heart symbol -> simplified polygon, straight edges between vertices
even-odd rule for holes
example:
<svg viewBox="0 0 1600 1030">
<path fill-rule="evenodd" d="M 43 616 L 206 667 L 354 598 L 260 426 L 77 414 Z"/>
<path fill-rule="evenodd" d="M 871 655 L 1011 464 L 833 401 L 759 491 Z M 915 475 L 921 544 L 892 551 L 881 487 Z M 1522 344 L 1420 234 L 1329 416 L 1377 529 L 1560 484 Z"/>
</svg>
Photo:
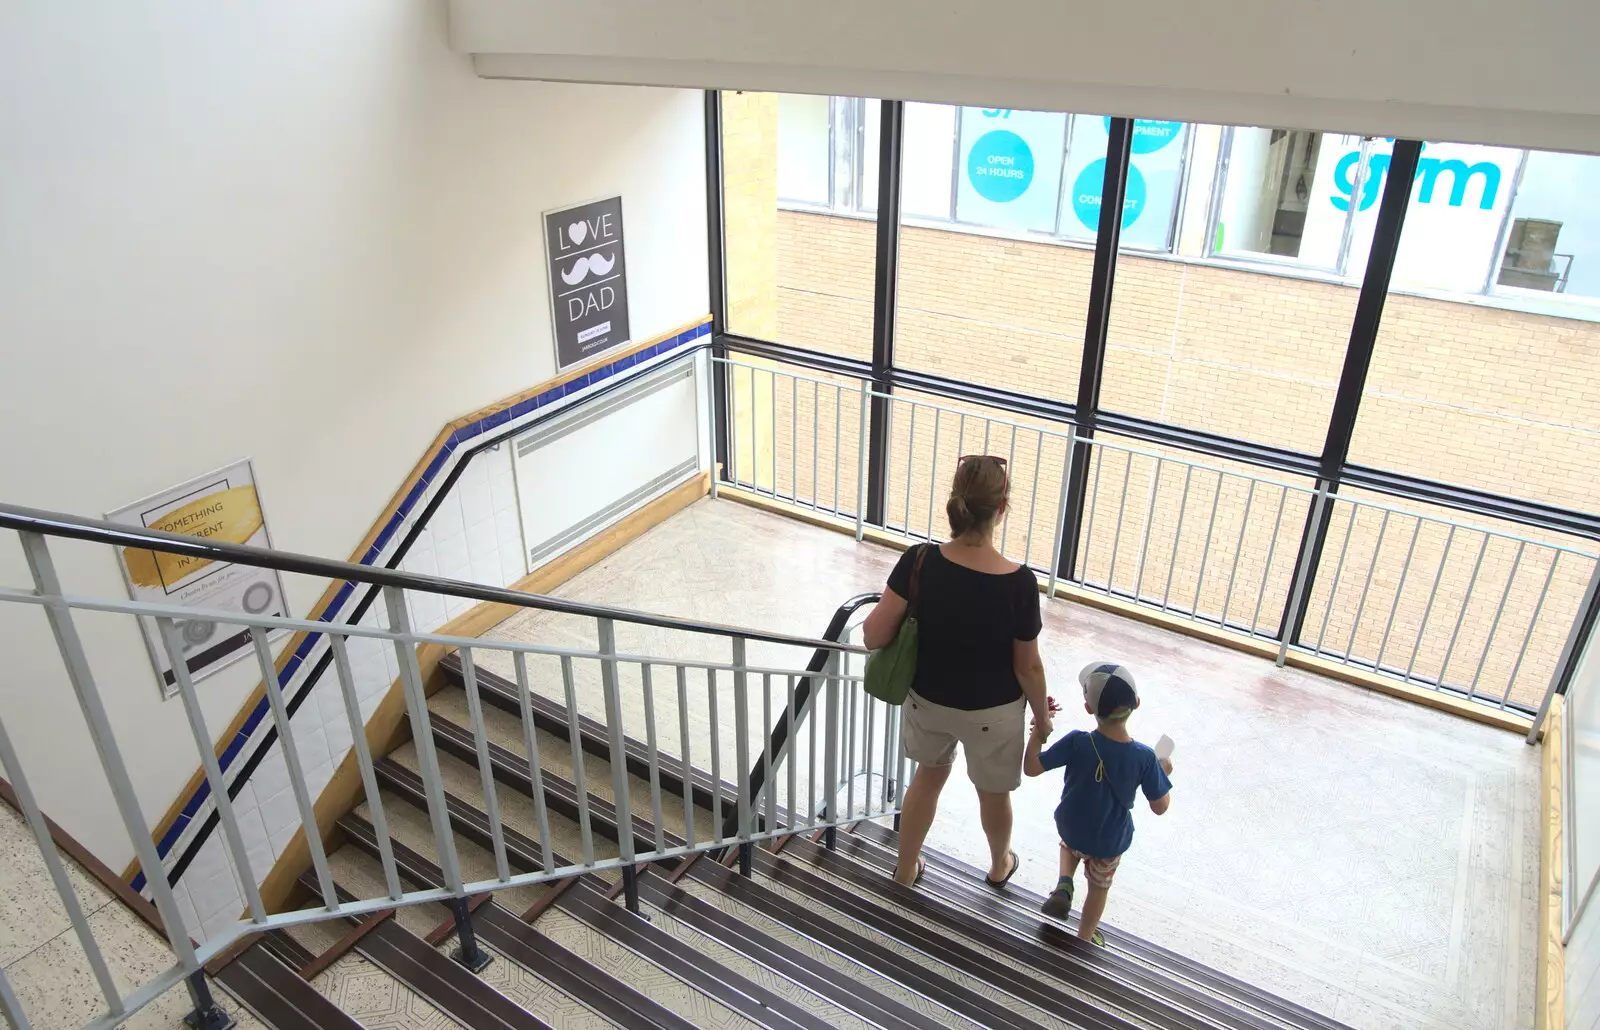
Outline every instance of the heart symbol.
<svg viewBox="0 0 1600 1030">
<path fill-rule="evenodd" d="M 581 245 L 587 237 L 588 228 L 586 223 L 582 221 L 578 221 L 570 224 L 567 228 L 567 235 L 574 245 Z"/>
</svg>

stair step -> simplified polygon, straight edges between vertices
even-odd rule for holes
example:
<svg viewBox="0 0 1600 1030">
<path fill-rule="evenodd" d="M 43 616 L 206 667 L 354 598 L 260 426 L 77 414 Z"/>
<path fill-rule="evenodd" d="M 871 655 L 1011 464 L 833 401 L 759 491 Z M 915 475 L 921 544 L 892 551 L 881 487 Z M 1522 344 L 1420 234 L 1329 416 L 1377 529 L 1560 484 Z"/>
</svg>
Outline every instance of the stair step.
<svg viewBox="0 0 1600 1030">
<path fill-rule="evenodd" d="M 676 1029 L 700 1025 L 742 1030 L 763 1025 L 738 1014 L 556 906 L 544 910 L 537 930 L 495 902 L 477 909 L 473 923 L 485 945 L 546 977 L 574 998 L 624 1025 L 645 1025 Z M 397 840 L 394 844 L 397 859 L 430 886 L 442 886 L 442 874 L 435 863 Z M 354 840 L 370 839 L 371 827 L 356 813 L 340 821 Z M 640 927 L 650 929 L 648 923 L 638 920 Z M 629 920 L 638 918 L 619 909 Z"/>
<path fill-rule="evenodd" d="M 616 812 L 612 802 L 546 768 L 541 777 L 547 810 L 581 826 L 586 818 L 589 822 L 596 840 L 601 837 L 617 840 Z M 492 742 L 488 747 L 494 775 L 497 781 L 531 799 L 534 789 L 526 758 Z M 451 753 L 464 762 L 468 756 L 476 763 L 475 743 L 471 731 L 440 716 L 432 721 L 438 751 Z M 656 848 L 657 842 L 656 828 L 648 821 L 649 809 L 632 813 L 635 852 Z M 663 829 L 660 842 L 664 846 L 676 846 L 685 842 Z"/>
<path fill-rule="evenodd" d="M 684 777 L 688 777 L 697 806 L 709 810 L 716 780 L 705 770 L 691 766 L 686 771 L 681 760 L 669 753 L 677 749 L 667 746 L 667 740 L 677 740 L 663 733 L 657 767 L 664 794 L 682 798 Z M 494 664 L 492 654 L 480 656 L 476 674 L 486 714 L 491 707 L 520 719 L 519 687 L 511 680 L 485 667 Z M 534 678 L 529 703 L 537 727 L 553 734 L 564 742 L 569 740 L 569 714 L 561 701 L 541 694 L 539 681 Z M 576 718 L 582 750 L 606 760 L 610 758 L 610 749 L 606 726 L 601 721 L 580 713 Z M 649 753 L 645 742 L 630 736 L 624 738 L 629 774 L 642 779 L 649 776 Z M 440 660 L 439 671 L 460 687 L 464 684 L 460 656 L 452 652 Z M 658 705 L 657 718 L 664 731 L 676 711 L 676 684 L 672 684 L 672 705 Z M 711 765 L 709 747 L 691 748 L 691 757 L 700 765 Z M 721 785 L 725 804 L 731 804 L 735 794 L 732 785 L 723 781 Z M 664 682 L 657 687 L 658 700 L 670 691 Z M 701 728 L 691 712 L 691 731 Z M 724 770 L 734 771 L 726 757 L 721 763 Z M 733 726 L 731 717 L 725 725 Z"/>
<path fill-rule="evenodd" d="M 1178 1030 L 1244 1029 L 1231 1022 L 1217 1022 L 1188 1005 L 1175 1004 L 1147 984 L 1135 986 L 1109 971 L 1098 948 L 1074 941 L 1075 954 L 1028 965 L 1021 959 L 1039 950 L 1034 944 L 1009 937 L 888 878 L 803 839 L 795 839 L 781 856 L 757 854 L 756 869 L 777 891 L 791 890 L 797 898 L 868 925 L 903 947 L 931 954 L 1047 1011 L 1067 1013 L 1080 1020 L 1093 1019 L 1088 1010 L 1110 1008 L 1132 1024 Z"/>
<path fill-rule="evenodd" d="M 438 754 L 439 766 L 447 793 L 478 813 L 486 812 L 481 778 L 476 767 L 440 750 Z M 537 845 L 539 834 L 537 817 L 533 799 L 510 784 L 497 783 L 496 795 L 503 826 L 514 829 Z M 576 860 L 582 849 L 581 834 L 577 823 L 548 806 L 546 815 L 553 849 L 569 861 Z M 402 767 L 415 778 L 415 789 L 421 790 L 421 775 L 414 744 L 410 742 L 390 753 L 389 760 Z M 592 842 L 597 861 L 617 856 L 616 845 L 602 836 Z M 609 882 L 615 878 L 615 872 L 597 874 Z M 399 782 L 390 782 L 391 788 L 399 788 Z M 508 899 L 508 907 L 517 908 Z"/>
<path fill-rule="evenodd" d="M 404 795 L 385 789 L 379 789 L 392 841 L 405 846 L 431 863 L 437 863 L 438 853 L 433 827 L 426 810 L 412 805 Z M 458 833 L 454 835 L 455 853 L 463 882 L 490 881 L 499 879 L 493 855 Z M 541 886 L 512 888 L 497 892 L 503 903 L 522 911 L 534 905 L 548 888 Z M 443 905 L 435 904 L 427 907 L 439 914 L 440 921 L 449 917 L 450 913 Z M 370 823 L 370 806 L 365 802 L 354 811 Z"/>
<path fill-rule="evenodd" d="M 1179 992 L 1203 1009 L 1209 1003 L 1241 1013 L 1248 1026 L 1308 1030 L 1349 1030 L 1339 1022 L 1123 932 L 1108 928 L 1104 933 L 1108 948 L 1101 953 L 1143 969 L 1140 982 Z M 980 883 L 985 871 L 925 849 L 930 866 L 917 893 L 967 913 L 985 927 L 1002 929 L 1029 941 L 1030 954 L 1048 963 L 1050 955 L 1083 951 L 1058 924 L 1038 911 L 1045 897 L 1012 884 L 999 893 Z M 863 822 L 850 833 L 839 834 L 839 853 L 875 870 L 879 876 L 891 875 L 896 859 L 893 847 L 897 837 L 891 829 Z M 1066 923 L 1075 932 L 1076 915 Z"/>
<path fill-rule="evenodd" d="M 678 938 L 726 966 L 733 968 L 825 1016 L 831 1025 L 848 1028 L 877 1027 L 887 1030 L 924 1030 L 941 1025 L 903 1003 L 847 977 L 837 976 L 837 970 L 805 950 L 787 943 L 698 896 L 690 890 L 648 871 L 640 877 L 641 895 L 650 907 L 652 921 Z"/>
<path fill-rule="evenodd" d="M 433 947 L 420 935 L 406 930 L 391 918 L 366 935 L 355 947 L 362 956 L 391 971 L 412 989 L 433 1000 L 465 1026 L 532 1030 L 539 1025 L 561 1030 L 602 1030 L 616 1026 L 535 973 L 495 953 L 492 947 L 484 948 L 493 956 L 489 965 L 475 976 L 448 957 L 458 946 L 453 936 Z M 340 850 L 353 852 L 352 867 L 361 862 L 369 879 L 381 877 L 381 867 L 375 855 L 365 850 L 370 841 L 365 837 Z M 446 921 L 451 917 L 443 905 L 431 903 L 421 908 L 438 911 Z M 405 844 L 397 845 L 397 864 L 405 868 Z M 537 1022 L 523 1023 L 516 1010 L 522 1010 Z M 428 881 L 406 878 L 417 887 L 432 886 Z M 401 798 L 391 799 L 396 807 L 409 808 Z"/>
<path fill-rule="evenodd" d="M 556 907 L 563 913 L 582 920 L 605 939 L 617 941 L 707 997 L 742 1016 L 744 1021 L 774 1030 L 828 1030 L 833 1024 L 817 1016 L 814 1012 L 713 960 L 703 953 L 692 953 L 680 946 L 678 939 L 663 929 L 609 901 L 589 885 L 581 884 L 563 894 Z M 554 916 L 549 914 L 541 919 L 542 924 Z"/>
<path fill-rule="evenodd" d="M 259 940 L 259 946 L 268 951 L 289 968 L 297 971 L 305 968 L 324 950 L 336 940 L 332 924 L 325 922 L 303 924 L 264 934 Z"/>
<path fill-rule="evenodd" d="M 487 823 L 481 811 L 481 780 L 474 769 L 470 769 L 463 762 L 458 766 L 461 778 L 458 782 L 445 773 L 446 782 L 454 796 L 469 795 L 478 802 L 478 811 L 460 813 L 459 818 L 465 823 L 474 825 L 480 834 L 487 832 Z M 880 996 L 874 1001 L 863 1002 L 861 997 L 873 994 L 870 990 L 859 988 L 854 992 L 856 1005 L 881 1017 L 887 1015 L 895 1025 L 924 1027 L 937 1024 L 902 1004 L 898 1012 L 894 1011 L 891 1003 Z M 533 820 L 530 804 L 520 817 L 507 815 L 505 803 L 502 798 L 502 816 L 510 852 L 519 850 L 512 838 L 525 836 Z M 580 892 L 556 902 L 557 907 L 582 918 L 591 919 L 597 910 L 591 905 L 584 909 L 582 900 L 587 892 Z M 605 801 L 590 795 L 590 802 L 597 827 L 604 825 L 615 827 L 610 821 L 614 815 Z M 1046 1012 L 1039 1012 L 1036 1026 L 1069 1027 L 1073 1024 L 1057 1020 Z M 560 778 L 553 773 L 547 773 L 546 783 L 552 790 L 572 792 L 576 789 L 560 782 Z M 608 770 L 597 760 L 591 759 L 590 768 L 599 771 L 604 776 Z M 788 1017 L 804 1021 L 809 1012 L 787 1012 Z M 537 868 L 537 857 L 530 861 L 524 860 L 522 868 Z M 817 998 L 812 1004 L 825 1005 L 836 1015 L 837 1008 Z M 523 847 L 524 855 L 537 855 L 537 847 Z M 618 932 L 617 927 L 607 927 L 596 924 L 598 928 L 612 934 Z M 962 974 L 953 969 L 946 971 L 947 975 L 959 978 Z M 414 798 L 420 794 L 420 780 L 410 796 Z M 945 1025 L 969 1025 L 968 1021 L 958 1020 Z M 973 981 L 974 989 L 982 989 L 982 985 Z M 458 822 L 457 833 L 462 832 L 464 826 Z M 680 969 L 680 975 L 688 975 L 686 971 Z M 767 1008 L 774 1007 L 769 1000 Z M 440 724 L 445 721 L 441 713 Z M 908 994 L 907 1001 L 914 997 Z M 759 986 L 751 982 L 750 987 Z"/>
<path fill-rule="evenodd" d="M 439 1008 L 464 1026 L 500 1030 L 552 1030 L 551 1026 L 528 1009 L 495 990 L 476 975 L 443 953 L 390 920 L 380 924 L 356 946 L 362 957 L 383 969 L 396 979 L 428 998 Z"/>
<path fill-rule="evenodd" d="M 312 980 L 310 984 L 334 1006 L 359 1025 L 374 1030 L 393 1027 L 397 1030 L 454 1030 L 457 1023 L 437 1005 L 411 984 L 358 953 L 349 953 Z"/>
<path fill-rule="evenodd" d="M 486 703 L 482 712 L 487 738 L 526 765 L 528 751 L 520 716 L 508 713 Z M 568 783 L 575 783 L 573 749 L 568 738 L 544 729 L 536 729 L 542 772 L 559 777 Z M 616 801 L 610 762 L 606 757 L 581 748 L 577 749 L 583 760 L 585 786 L 589 792 L 609 802 Z M 439 716 L 464 729 L 470 730 L 471 722 L 465 691 L 451 687 L 437 692 L 429 698 L 430 716 Z M 678 839 L 685 837 L 681 790 L 674 794 L 663 784 L 660 800 L 663 829 Z M 630 807 L 635 814 L 650 820 L 653 810 L 649 779 L 630 774 L 628 778 Z"/>
<path fill-rule="evenodd" d="M 387 896 L 388 892 L 380 863 L 360 849 L 347 845 L 329 855 L 329 865 L 335 882 L 359 898 L 369 899 Z M 430 903 L 398 907 L 392 918 L 411 933 L 425 937 L 451 915 L 442 904 Z M 342 936 L 347 926 L 340 921 L 329 932 L 334 942 Z M 418 889 L 421 885 L 401 875 L 402 886 L 408 889 Z M 357 809 L 370 819 L 370 810 L 365 802 Z M 390 828 L 393 833 L 396 824 L 390 819 Z M 314 950 L 319 954 L 325 951 L 324 947 Z M 385 804 L 385 816 L 390 807 Z"/>
<path fill-rule="evenodd" d="M 951 979 L 947 971 L 918 958 L 909 958 L 811 906 L 800 905 L 716 863 L 700 860 L 679 883 L 686 891 L 736 920 L 748 924 L 830 968 L 834 972 L 915 1012 L 920 1021 L 950 1028 L 988 1027 L 1032 1030 L 1042 1025 L 1013 1011 L 1013 1001 L 989 992 L 980 992 Z"/>
<path fill-rule="evenodd" d="M 216 978 L 240 1004 L 258 1019 L 275 1030 L 361 1030 L 361 1025 L 348 1013 L 342 1010 L 258 941 L 223 968 Z"/>
<path fill-rule="evenodd" d="M 506 909 L 492 904 L 480 910 L 475 921 L 480 936 L 500 953 L 527 969 L 537 968 L 553 983 L 572 997 L 621 1026 L 675 1030 L 691 1030 L 696 1023 L 659 1004 L 651 997 L 548 937 L 543 931 L 520 921 Z"/>
<path fill-rule="evenodd" d="M 674 997 L 682 1007 L 669 1006 L 696 1019 L 712 1018 L 713 1022 L 735 1026 L 750 1021 L 732 1017 L 732 1013 L 743 1013 L 776 1030 L 819 1030 L 833 1024 L 816 1018 L 811 1011 L 749 979 L 724 968 L 691 958 L 669 935 L 604 900 L 604 883 L 586 876 L 555 900 L 555 909 L 539 917 L 542 929 L 569 917 L 584 923 L 595 936 L 617 942 L 683 982 L 689 993 L 677 992 L 671 984 L 664 988 L 651 976 L 650 998 Z M 538 846 L 521 833 L 518 827 L 509 823 L 504 827 L 510 864 L 519 869 L 539 868 Z M 451 808 L 456 833 L 487 833 L 487 821 L 482 812 Z M 690 997 L 697 991 L 714 1003 L 709 1015 Z M 716 1006 L 730 1010 L 728 1019 L 719 1017 Z M 401 796 L 416 800 L 416 791 Z M 566 865 L 566 855 L 556 859 Z"/>
</svg>

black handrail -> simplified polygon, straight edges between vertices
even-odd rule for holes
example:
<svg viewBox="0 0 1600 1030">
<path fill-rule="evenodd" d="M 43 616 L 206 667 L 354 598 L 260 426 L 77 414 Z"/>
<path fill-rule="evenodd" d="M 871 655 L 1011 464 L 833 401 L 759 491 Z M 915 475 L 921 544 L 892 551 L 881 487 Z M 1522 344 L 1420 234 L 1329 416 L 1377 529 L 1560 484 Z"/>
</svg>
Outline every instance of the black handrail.
<svg viewBox="0 0 1600 1030">
<path fill-rule="evenodd" d="M 862 649 L 840 646 L 849 619 L 861 608 L 881 601 L 881 592 L 859 594 L 843 603 L 835 612 L 823 636 L 835 645 L 832 649 L 817 648 L 806 669 L 809 674 L 797 683 L 794 695 L 795 712 L 804 712 L 820 674 L 827 668 L 831 650 L 851 650 L 859 653 Z M 791 733 L 787 708 L 778 715 L 771 729 L 765 749 L 758 756 L 748 778 L 748 811 L 759 811 L 759 800 L 764 787 L 768 756 L 776 756 L 788 742 Z M 723 837 L 731 837 L 739 833 L 738 814 L 736 810 L 724 819 Z M 748 860 L 748 845 L 745 854 L 744 862 Z M 796 760 L 791 752 L 789 761 Z"/>
<path fill-rule="evenodd" d="M 863 653 L 863 649 L 842 643 L 701 622 L 437 577 L 265 548 L 211 541 L 196 537 L 0 503 L 0 528 L 178 555 L 356 583 L 423 591 L 461 598 L 654 627 L 832 651 Z"/>
</svg>

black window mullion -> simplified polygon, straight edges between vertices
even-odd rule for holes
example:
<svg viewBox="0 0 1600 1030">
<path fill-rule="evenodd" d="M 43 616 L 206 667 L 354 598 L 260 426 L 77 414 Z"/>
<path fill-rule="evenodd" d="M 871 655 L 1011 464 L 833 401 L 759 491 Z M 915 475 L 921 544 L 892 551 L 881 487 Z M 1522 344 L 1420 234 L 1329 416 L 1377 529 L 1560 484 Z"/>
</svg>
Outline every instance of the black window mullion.
<svg viewBox="0 0 1600 1030">
<path fill-rule="evenodd" d="M 904 105 L 902 101 L 881 100 L 879 173 L 875 260 L 872 377 L 874 395 L 870 403 L 869 458 L 866 522 L 885 526 L 890 418 L 888 394 L 892 392 L 901 206 L 901 181 Z"/>
<path fill-rule="evenodd" d="M 1395 140 L 1337 391 L 1319 466 L 1318 488 L 1326 487 L 1330 495 L 1336 493 L 1342 479 L 1398 251 L 1422 146 L 1418 140 Z M 1296 572 L 1280 623 L 1280 641 L 1287 632 L 1290 641 L 1298 643 L 1335 506 L 1330 502 L 1309 509 L 1295 565 Z"/>
<path fill-rule="evenodd" d="M 727 347 L 720 342 L 727 330 L 725 244 L 723 135 L 721 93 L 716 90 L 706 90 L 704 97 L 704 135 L 708 258 L 708 301 L 712 322 L 712 354 L 714 359 L 727 359 Z M 718 469 L 713 472 L 726 480 L 729 473 L 729 442 L 731 433 L 727 368 L 722 360 L 712 360 L 713 419 L 712 432 Z"/>
<path fill-rule="evenodd" d="M 1100 398 L 1113 289 L 1131 151 L 1133 120 L 1113 117 L 1110 124 L 1098 226 L 1074 419 L 1079 440 L 1075 447 L 1069 481 L 1061 553 L 1056 556 L 1058 576 L 1071 580 L 1080 545 L 1079 534 L 1088 486 L 1089 440 L 1093 437 Z"/>
</svg>

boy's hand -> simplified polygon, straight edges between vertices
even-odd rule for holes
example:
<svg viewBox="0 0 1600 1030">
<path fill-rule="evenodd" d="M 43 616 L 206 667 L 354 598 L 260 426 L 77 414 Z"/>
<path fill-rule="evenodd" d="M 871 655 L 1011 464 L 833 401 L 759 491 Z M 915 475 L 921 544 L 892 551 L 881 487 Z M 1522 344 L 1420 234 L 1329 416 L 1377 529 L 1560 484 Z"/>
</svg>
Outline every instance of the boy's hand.
<svg viewBox="0 0 1600 1030">
<path fill-rule="evenodd" d="M 1170 758 L 1162 759 L 1158 762 L 1165 773 L 1170 776 L 1173 770 L 1173 764 Z"/>
<path fill-rule="evenodd" d="M 1053 729 L 1053 724 L 1048 715 L 1042 719 L 1035 715 L 1031 728 L 1032 735 L 1037 739 L 1041 741 L 1048 739 Z"/>
</svg>

